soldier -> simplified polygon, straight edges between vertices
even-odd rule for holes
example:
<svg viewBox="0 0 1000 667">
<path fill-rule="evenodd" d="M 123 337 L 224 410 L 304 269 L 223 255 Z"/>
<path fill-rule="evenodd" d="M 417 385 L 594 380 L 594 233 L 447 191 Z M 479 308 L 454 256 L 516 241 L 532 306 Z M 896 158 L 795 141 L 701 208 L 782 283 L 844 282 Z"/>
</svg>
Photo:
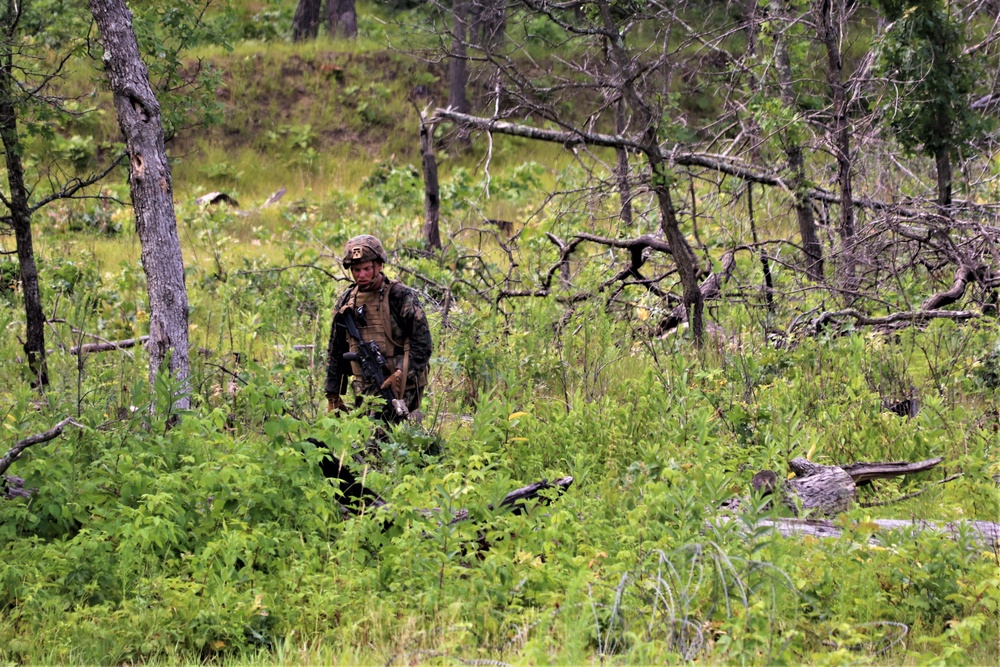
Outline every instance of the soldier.
<svg viewBox="0 0 1000 667">
<path fill-rule="evenodd" d="M 348 376 L 352 376 L 356 405 L 361 405 L 363 395 L 377 395 L 381 389 L 391 389 L 396 399 L 400 399 L 413 419 L 419 419 L 419 409 L 427 378 L 432 342 L 426 317 L 415 292 L 401 283 L 387 278 L 382 271 L 387 255 L 379 239 L 368 234 L 351 238 L 346 244 L 343 266 L 351 272 L 355 283 L 337 300 L 328 347 L 328 364 L 325 385 L 325 392 L 330 412 L 346 409 L 342 396 L 347 390 Z M 358 351 L 358 343 L 343 325 L 346 311 L 351 311 L 363 342 L 375 341 L 386 360 L 386 380 L 381 388 L 365 381 L 358 360 L 344 360 L 344 353 Z M 391 421 L 406 419 L 405 411 L 388 411 L 396 416 Z"/>
</svg>

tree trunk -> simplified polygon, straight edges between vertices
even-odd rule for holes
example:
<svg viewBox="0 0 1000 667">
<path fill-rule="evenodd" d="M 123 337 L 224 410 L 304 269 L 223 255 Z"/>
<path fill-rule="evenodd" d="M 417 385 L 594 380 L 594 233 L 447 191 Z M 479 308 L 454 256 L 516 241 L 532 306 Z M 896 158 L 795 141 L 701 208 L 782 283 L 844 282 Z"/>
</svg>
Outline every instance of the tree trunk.
<svg viewBox="0 0 1000 667">
<path fill-rule="evenodd" d="M 292 21 L 292 35 L 293 41 L 297 42 L 316 38 L 318 30 L 322 0 L 299 0 Z"/>
<path fill-rule="evenodd" d="M 616 150 L 617 164 L 617 177 L 620 200 L 620 217 L 625 226 L 632 227 L 633 219 L 631 203 L 632 196 L 628 178 L 629 174 L 629 165 L 628 150 L 619 146 Z M 615 102 L 615 117 L 616 131 L 617 135 L 623 135 L 626 129 L 625 101 L 620 98 Z"/>
<path fill-rule="evenodd" d="M 451 50 L 449 57 L 449 92 L 448 107 L 460 113 L 468 113 L 469 105 L 466 96 L 466 89 L 468 80 L 466 43 L 467 37 L 467 17 L 469 0 L 455 0 L 453 10 L 453 38 Z"/>
<path fill-rule="evenodd" d="M 24 301 L 26 325 L 26 338 L 24 346 L 33 386 L 40 388 L 46 387 L 49 383 L 45 353 L 44 326 L 45 318 L 42 310 L 37 269 L 35 262 L 31 224 L 31 215 L 21 159 L 21 148 L 17 127 L 17 112 L 15 96 L 15 86 L 12 78 L 13 56 L 11 48 L 18 10 L 12 0 L 8 0 L 6 11 L 0 24 L 3 30 L 3 41 L 0 68 L 0 136 L 4 149 L 10 195 L 9 199 L 10 219 L 15 235 L 21 285 Z"/>
<path fill-rule="evenodd" d="M 841 32 L 847 18 L 844 0 L 820 0 L 820 35 L 827 52 L 827 78 L 831 99 L 833 116 L 831 132 L 834 139 L 834 152 L 838 165 L 838 181 L 841 193 L 839 232 L 845 255 L 841 263 L 841 275 L 849 288 L 853 287 L 855 270 L 853 251 L 855 231 L 855 217 L 851 175 L 852 165 L 850 142 L 850 129 L 848 121 L 846 92 L 843 80 L 843 67 L 841 47 Z"/>
<path fill-rule="evenodd" d="M 804 161 L 801 145 L 797 138 L 788 133 L 785 138 L 785 149 L 791 173 L 790 184 L 793 191 L 794 204 L 802 242 L 806 255 L 806 273 L 813 281 L 821 281 L 823 277 L 822 247 L 819 241 L 810 199 L 806 191 L 806 183 Z M 779 83 L 780 97 L 784 106 L 791 111 L 795 112 L 796 104 L 789 53 L 782 33 L 778 31 L 775 35 L 777 56 L 775 65 Z M 784 18 L 784 9 L 780 1 L 776 4 L 779 18 Z"/>
<path fill-rule="evenodd" d="M 506 0 L 465 0 L 472 3 L 471 15 L 469 19 L 470 29 L 469 41 L 479 47 L 488 54 L 494 52 L 504 41 L 506 29 Z"/>
<path fill-rule="evenodd" d="M 940 148 L 935 151 L 937 178 L 937 197 L 938 205 L 943 208 L 950 207 L 952 200 L 952 169 L 950 151 L 946 148 Z"/>
<path fill-rule="evenodd" d="M 328 34 L 332 37 L 355 38 L 358 32 L 355 0 L 328 0 L 327 11 L 327 24 Z"/>
<path fill-rule="evenodd" d="M 608 40 L 608 57 L 613 80 L 620 82 L 620 94 L 628 105 L 641 137 L 639 143 L 650 167 L 650 186 L 656 197 L 660 211 L 660 227 L 669 245 L 671 253 L 677 265 L 683 292 L 684 305 L 689 314 L 688 319 L 696 346 L 701 347 L 703 340 L 703 316 L 704 304 L 698 281 L 698 262 L 695 254 L 680 228 L 671 197 L 672 178 L 660 147 L 659 125 L 662 121 L 658 114 L 654 114 L 636 88 L 635 82 L 638 78 L 633 71 L 635 65 L 626 52 L 621 37 Z M 608 3 L 600 2 L 598 7 L 604 30 L 619 36 L 619 31 Z"/>
<path fill-rule="evenodd" d="M 427 121 L 426 115 L 421 112 L 420 137 L 420 147 L 425 190 L 425 220 L 423 230 L 424 241 L 428 249 L 441 249 L 441 244 L 439 228 L 440 202 L 439 186 L 433 136 L 434 124 Z"/>
<path fill-rule="evenodd" d="M 149 83 L 148 72 L 141 59 L 130 11 L 123 0 L 90 0 L 91 10 L 104 44 L 104 62 L 113 94 L 116 111 L 130 160 L 130 187 L 149 299 L 150 315 L 150 338 L 147 344 L 150 360 L 150 380 L 154 385 L 158 371 L 168 357 L 167 368 L 170 375 L 181 384 L 181 392 L 173 407 L 185 410 L 189 404 L 187 381 L 189 376 L 188 339 L 188 305 L 182 256 L 177 232 L 172 193 L 171 175 L 165 152 L 159 104 Z"/>
</svg>

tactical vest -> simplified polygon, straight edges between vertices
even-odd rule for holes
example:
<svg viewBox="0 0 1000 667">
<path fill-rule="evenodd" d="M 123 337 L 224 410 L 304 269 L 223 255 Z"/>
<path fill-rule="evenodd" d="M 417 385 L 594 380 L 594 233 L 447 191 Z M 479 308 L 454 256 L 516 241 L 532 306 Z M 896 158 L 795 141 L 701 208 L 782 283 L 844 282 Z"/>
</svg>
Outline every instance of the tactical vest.
<svg viewBox="0 0 1000 667">
<path fill-rule="evenodd" d="M 392 319 L 389 304 L 389 294 L 393 281 L 383 277 L 382 287 L 376 291 L 361 291 L 355 287 L 347 298 L 342 310 L 350 309 L 357 313 L 359 308 L 363 309 L 364 319 L 355 317 L 361 337 L 365 342 L 374 341 L 385 356 L 389 366 L 388 373 L 393 372 L 402 362 L 404 351 L 402 344 L 398 344 L 393 335 Z M 349 335 L 348 340 L 350 352 L 358 352 L 358 342 Z M 352 364 L 352 373 L 357 377 L 361 377 L 361 366 L 355 360 Z"/>
<path fill-rule="evenodd" d="M 406 366 L 407 377 L 405 381 L 407 386 L 424 387 L 427 383 L 427 369 L 416 373 L 409 367 L 407 362 L 408 342 L 404 338 L 402 330 L 393 320 L 389 303 L 389 294 L 392 287 L 397 281 L 391 280 L 383 275 L 383 281 L 379 290 L 364 292 L 355 287 L 348 296 L 340 312 L 351 309 L 357 312 L 358 307 L 363 307 L 365 316 L 363 327 L 360 318 L 355 317 L 362 340 L 376 342 L 387 362 L 387 375 Z M 359 362 L 352 361 L 350 365 L 357 384 L 363 374 Z M 352 336 L 348 336 L 349 351 L 358 352 L 358 343 Z M 356 391 L 362 387 L 356 384 Z"/>
</svg>

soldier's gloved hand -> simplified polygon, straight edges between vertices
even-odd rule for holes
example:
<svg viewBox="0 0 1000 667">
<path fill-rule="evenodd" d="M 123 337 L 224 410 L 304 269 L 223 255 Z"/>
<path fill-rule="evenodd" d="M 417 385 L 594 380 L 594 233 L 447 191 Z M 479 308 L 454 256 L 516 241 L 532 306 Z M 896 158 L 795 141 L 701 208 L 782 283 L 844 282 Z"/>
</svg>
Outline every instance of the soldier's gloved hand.
<svg viewBox="0 0 1000 667">
<path fill-rule="evenodd" d="M 335 395 L 328 398 L 328 412 L 332 412 L 339 413 L 346 412 L 346 408 L 341 395 Z"/>
<path fill-rule="evenodd" d="M 382 384 L 380 389 L 386 389 L 395 384 L 399 383 L 402 377 L 402 371 L 397 368 Z"/>
</svg>

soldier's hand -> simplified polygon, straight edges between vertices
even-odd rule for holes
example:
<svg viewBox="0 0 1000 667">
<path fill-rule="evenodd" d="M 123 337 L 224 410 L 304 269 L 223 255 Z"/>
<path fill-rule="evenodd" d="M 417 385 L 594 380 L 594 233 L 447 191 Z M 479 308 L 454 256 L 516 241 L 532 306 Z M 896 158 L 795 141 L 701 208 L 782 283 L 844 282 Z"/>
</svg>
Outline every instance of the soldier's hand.
<svg viewBox="0 0 1000 667">
<path fill-rule="evenodd" d="M 382 384 L 380 389 L 386 389 L 395 384 L 399 383 L 402 377 L 402 371 L 397 368 Z"/>
<path fill-rule="evenodd" d="M 346 411 L 346 407 L 341 396 L 339 395 L 335 395 L 328 398 L 328 412 L 332 412 L 339 413 Z"/>
</svg>

